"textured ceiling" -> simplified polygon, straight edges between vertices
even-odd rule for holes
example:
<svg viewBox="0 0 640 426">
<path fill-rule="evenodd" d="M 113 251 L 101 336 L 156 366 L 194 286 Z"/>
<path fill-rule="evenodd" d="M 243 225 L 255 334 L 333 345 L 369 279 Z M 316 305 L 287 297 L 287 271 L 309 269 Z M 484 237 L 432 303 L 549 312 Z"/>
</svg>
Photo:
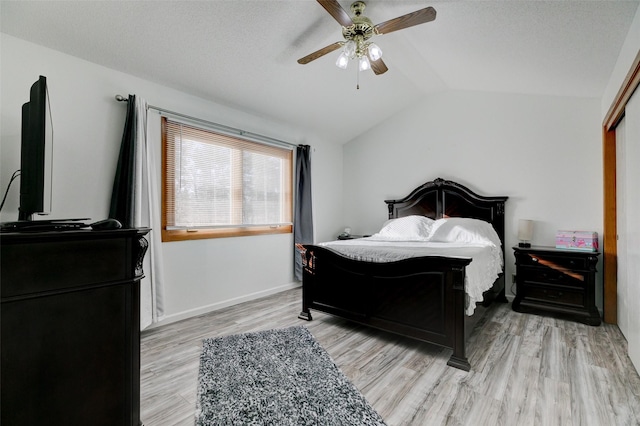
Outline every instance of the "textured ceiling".
<svg viewBox="0 0 640 426">
<path fill-rule="evenodd" d="M 291 123 L 336 143 L 344 143 L 432 93 L 448 90 L 465 90 L 589 97 L 601 97 L 638 6 L 638 1 L 377 1 L 368 1 L 365 13 L 375 24 L 432 5 L 438 16 L 431 22 L 374 38 L 390 71 L 377 77 L 371 72 L 360 73 L 360 90 L 356 90 L 357 71 L 351 66 L 345 71 L 334 66 L 338 51 L 303 66 L 295 60 L 342 38 L 339 24 L 314 0 L 305 0 L 219 1 L 1 1 L 0 8 L 2 32 L 173 88 L 269 118 Z M 351 1 L 339 1 L 347 12 Z"/>
</svg>

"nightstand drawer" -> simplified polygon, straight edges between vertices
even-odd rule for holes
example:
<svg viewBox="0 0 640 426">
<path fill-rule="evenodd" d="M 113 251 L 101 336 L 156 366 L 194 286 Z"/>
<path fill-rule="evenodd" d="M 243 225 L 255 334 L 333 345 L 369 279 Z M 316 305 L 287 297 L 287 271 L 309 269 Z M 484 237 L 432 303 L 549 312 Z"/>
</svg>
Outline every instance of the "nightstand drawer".
<svg viewBox="0 0 640 426">
<path fill-rule="evenodd" d="M 586 257 L 582 256 L 560 255 L 556 255 L 540 253 L 520 253 L 517 260 L 519 265 L 526 266 L 545 266 L 556 269 L 561 269 L 584 270 L 589 269 L 588 261 Z"/>
<path fill-rule="evenodd" d="M 584 308 L 585 306 L 585 299 L 584 292 L 576 291 L 572 291 L 564 288 L 560 289 L 545 287 L 525 285 L 524 288 L 525 298 L 529 301 L 537 301 L 547 303 L 559 304 Z"/>
<path fill-rule="evenodd" d="M 571 270 L 562 268 L 558 269 L 542 266 L 520 266 L 518 273 L 524 282 L 543 283 L 584 288 L 588 278 L 587 273 L 579 271 Z"/>
</svg>

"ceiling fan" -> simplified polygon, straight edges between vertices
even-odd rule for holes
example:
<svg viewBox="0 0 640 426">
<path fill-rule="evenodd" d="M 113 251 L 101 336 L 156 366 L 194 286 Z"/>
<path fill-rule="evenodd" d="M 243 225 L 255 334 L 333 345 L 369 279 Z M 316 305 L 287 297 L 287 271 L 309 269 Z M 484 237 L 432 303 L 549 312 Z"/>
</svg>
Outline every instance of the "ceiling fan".
<svg viewBox="0 0 640 426">
<path fill-rule="evenodd" d="M 388 69 L 382 59 L 382 51 L 376 44 L 369 41 L 374 35 L 381 35 L 435 20 L 436 14 L 435 8 L 429 7 L 374 25 L 371 20 L 362 14 L 367 5 L 362 1 L 355 1 L 350 8 L 354 16 L 350 17 L 336 0 L 317 0 L 326 10 L 342 27 L 342 33 L 345 40 L 334 43 L 312 53 L 298 60 L 298 64 L 306 64 L 342 47 L 343 51 L 335 64 L 345 70 L 350 59 L 357 59 L 360 72 L 371 68 L 376 75 L 384 74 Z"/>
</svg>

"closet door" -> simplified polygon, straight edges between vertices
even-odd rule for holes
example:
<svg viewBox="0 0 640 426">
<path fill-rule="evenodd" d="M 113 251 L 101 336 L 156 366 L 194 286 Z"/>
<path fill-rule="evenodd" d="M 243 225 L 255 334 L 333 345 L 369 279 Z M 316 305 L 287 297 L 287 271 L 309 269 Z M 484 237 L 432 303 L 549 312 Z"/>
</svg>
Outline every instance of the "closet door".
<svg viewBox="0 0 640 426">
<path fill-rule="evenodd" d="M 626 223 L 627 213 L 626 198 L 627 200 L 627 178 L 626 131 L 626 121 L 624 117 L 616 127 L 616 182 L 617 242 L 617 319 L 619 327 L 624 336 L 628 338 L 629 311 L 628 311 L 627 248 L 627 227 Z"/>
<path fill-rule="evenodd" d="M 624 249 L 624 257 L 618 252 L 618 278 L 625 281 L 622 294 L 618 289 L 618 298 L 625 300 L 618 306 L 623 308 L 622 314 L 626 320 L 625 330 L 621 328 L 628 342 L 629 355 L 638 372 L 640 369 L 640 247 L 638 243 L 640 239 L 640 98 L 637 94 L 630 99 L 625 108 L 623 147 L 623 157 L 618 157 L 617 167 L 623 166 L 623 181 L 617 181 L 618 189 L 622 183 L 623 191 L 619 191 L 618 201 L 622 201 L 623 209 L 618 206 L 618 220 L 623 217 L 623 234 L 619 231 L 618 249 Z M 621 259 L 623 263 L 623 269 L 619 268 Z"/>
</svg>

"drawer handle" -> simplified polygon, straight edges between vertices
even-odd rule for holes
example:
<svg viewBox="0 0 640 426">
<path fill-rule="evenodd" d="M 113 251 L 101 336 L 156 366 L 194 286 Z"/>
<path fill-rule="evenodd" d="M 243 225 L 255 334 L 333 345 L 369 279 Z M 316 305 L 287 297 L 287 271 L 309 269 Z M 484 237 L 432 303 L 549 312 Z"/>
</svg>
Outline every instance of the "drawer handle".
<svg viewBox="0 0 640 426">
<path fill-rule="evenodd" d="M 562 297 L 563 295 L 563 293 L 562 292 L 558 292 L 557 295 L 551 294 L 545 291 L 545 294 L 551 299 L 558 299 Z"/>
</svg>

